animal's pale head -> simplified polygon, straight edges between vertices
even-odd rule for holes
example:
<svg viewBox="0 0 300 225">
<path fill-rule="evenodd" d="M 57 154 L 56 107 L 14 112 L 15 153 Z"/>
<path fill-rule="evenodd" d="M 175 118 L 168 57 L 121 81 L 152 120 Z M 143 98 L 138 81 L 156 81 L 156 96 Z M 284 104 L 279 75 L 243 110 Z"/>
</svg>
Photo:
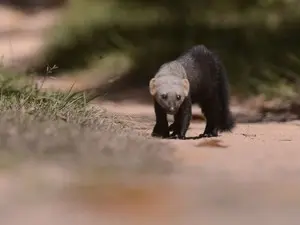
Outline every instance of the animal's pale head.
<svg viewBox="0 0 300 225">
<path fill-rule="evenodd" d="M 167 113 L 172 115 L 176 114 L 176 113 L 187 96 L 188 96 L 189 92 L 190 85 L 188 80 L 186 79 L 181 78 L 177 78 L 173 76 L 160 76 L 162 77 L 152 78 L 149 83 L 149 89 L 150 93 L 156 100 L 164 109 Z"/>
</svg>

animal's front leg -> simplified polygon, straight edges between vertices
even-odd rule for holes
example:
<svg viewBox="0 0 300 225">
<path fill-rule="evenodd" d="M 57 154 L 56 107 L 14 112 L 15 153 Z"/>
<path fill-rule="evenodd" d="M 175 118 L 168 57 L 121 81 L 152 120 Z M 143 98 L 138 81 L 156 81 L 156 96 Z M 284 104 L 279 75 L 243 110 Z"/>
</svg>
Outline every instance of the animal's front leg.
<svg viewBox="0 0 300 225">
<path fill-rule="evenodd" d="M 175 139 L 177 138 L 179 134 L 180 124 L 180 116 L 178 112 L 174 117 L 174 121 L 169 127 L 169 132 L 172 132 L 170 136 L 170 138 Z"/>
<path fill-rule="evenodd" d="M 169 136 L 169 130 L 168 125 L 167 116 L 165 112 L 161 106 L 155 101 L 154 102 L 154 107 L 156 119 L 156 123 L 153 129 L 151 136 L 153 137 L 157 137 L 168 138 Z"/>
<path fill-rule="evenodd" d="M 175 119 L 174 117 L 174 121 L 169 127 L 169 131 L 172 132 L 170 131 L 175 131 L 175 127 L 176 127 L 175 123 Z"/>
<path fill-rule="evenodd" d="M 190 123 L 192 115 L 192 106 L 191 102 L 188 98 L 186 99 L 185 99 L 180 108 L 178 112 L 175 117 L 174 126 L 174 131 L 172 135 L 175 138 L 181 139 L 185 139 L 187 130 L 188 130 Z"/>
</svg>

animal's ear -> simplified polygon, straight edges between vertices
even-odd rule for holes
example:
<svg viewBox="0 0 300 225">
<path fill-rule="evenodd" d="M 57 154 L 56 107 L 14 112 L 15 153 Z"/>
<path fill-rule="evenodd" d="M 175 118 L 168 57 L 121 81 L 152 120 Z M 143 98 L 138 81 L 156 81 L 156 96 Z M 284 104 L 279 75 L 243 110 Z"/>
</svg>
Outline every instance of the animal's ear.
<svg viewBox="0 0 300 225">
<path fill-rule="evenodd" d="M 182 80 L 183 84 L 184 92 L 185 97 L 188 96 L 190 87 L 190 83 L 189 83 L 188 79 L 184 79 Z"/>
<path fill-rule="evenodd" d="M 155 95 L 157 90 L 156 89 L 155 80 L 156 82 L 155 78 L 152 78 L 149 83 L 149 90 L 151 95 L 154 96 Z"/>
</svg>

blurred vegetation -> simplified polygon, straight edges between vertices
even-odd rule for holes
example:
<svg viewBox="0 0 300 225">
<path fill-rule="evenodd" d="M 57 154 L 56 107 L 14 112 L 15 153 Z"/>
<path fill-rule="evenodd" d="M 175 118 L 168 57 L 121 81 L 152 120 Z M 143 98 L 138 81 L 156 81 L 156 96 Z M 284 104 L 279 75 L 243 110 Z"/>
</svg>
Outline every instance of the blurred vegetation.
<svg viewBox="0 0 300 225">
<path fill-rule="evenodd" d="M 33 67 L 38 73 L 43 73 L 47 65 L 56 65 L 60 68 L 56 70 L 58 74 L 91 67 L 109 58 L 115 60 L 112 69 L 112 73 L 120 68 L 123 76 L 115 85 L 120 91 L 124 88 L 142 87 L 148 85 L 148 81 L 161 63 L 175 58 L 183 51 L 195 44 L 204 44 L 219 54 L 223 60 L 227 68 L 233 92 L 243 94 L 264 92 L 274 95 L 284 92 L 293 95 L 299 84 L 300 60 L 299 56 L 300 50 L 299 42 L 300 34 L 300 2 L 296 0 L 229 0 L 225 1 L 207 0 L 198 1 L 190 0 L 129 0 L 125 1 L 117 0 L 71 0 L 63 12 L 62 21 L 49 33 L 49 42 L 43 54 Z M 99 67 L 99 76 L 104 73 Z"/>
<path fill-rule="evenodd" d="M 36 10 L 46 9 L 53 8 L 61 6 L 67 2 L 67 0 L 1 0 L 0 4 L 2 5 L 6 5 L 12 7 L 23 10 L 29 13 L 31 13 Z"/>
</svg>

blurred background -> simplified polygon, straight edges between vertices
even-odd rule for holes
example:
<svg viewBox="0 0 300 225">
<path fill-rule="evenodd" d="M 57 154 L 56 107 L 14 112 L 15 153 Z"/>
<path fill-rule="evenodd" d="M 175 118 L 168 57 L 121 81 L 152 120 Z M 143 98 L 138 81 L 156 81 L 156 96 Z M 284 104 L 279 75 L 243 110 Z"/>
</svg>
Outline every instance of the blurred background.
<svg viewBox="0 0 300 225">
<path fill-rule="evenodd" d="M 28 73 L 40 75 L 84 77 L 91 80 L 90 85 L 99 86 L 108 81 L 114 80 L 113 85 L 113 94 L 128 90 L 141 89 L 147 88 L 149 79 L 163 62 L 174 59 L 180 53 L 193 45 L 202 44 L 215 51 L 221 56 L 227 68 L 232 89 L 232 94 L 241 98 L 262 94 L 268 97 L 294 97 L 299 89 L 299 81 L 300 61 L 299 57 L 300 47 L 299 42 L 300 2 L 296 0 L 229 0 L 225 1 L 207 0 L 198 1 L 186 0 L 126 0 L 1 0 L 0 41 L 0 53 L 3 57 L 4 65 L 20 69 Z M 49 68 L 55 65 L 56 69 L 49 72 Z"/>
</svg>

